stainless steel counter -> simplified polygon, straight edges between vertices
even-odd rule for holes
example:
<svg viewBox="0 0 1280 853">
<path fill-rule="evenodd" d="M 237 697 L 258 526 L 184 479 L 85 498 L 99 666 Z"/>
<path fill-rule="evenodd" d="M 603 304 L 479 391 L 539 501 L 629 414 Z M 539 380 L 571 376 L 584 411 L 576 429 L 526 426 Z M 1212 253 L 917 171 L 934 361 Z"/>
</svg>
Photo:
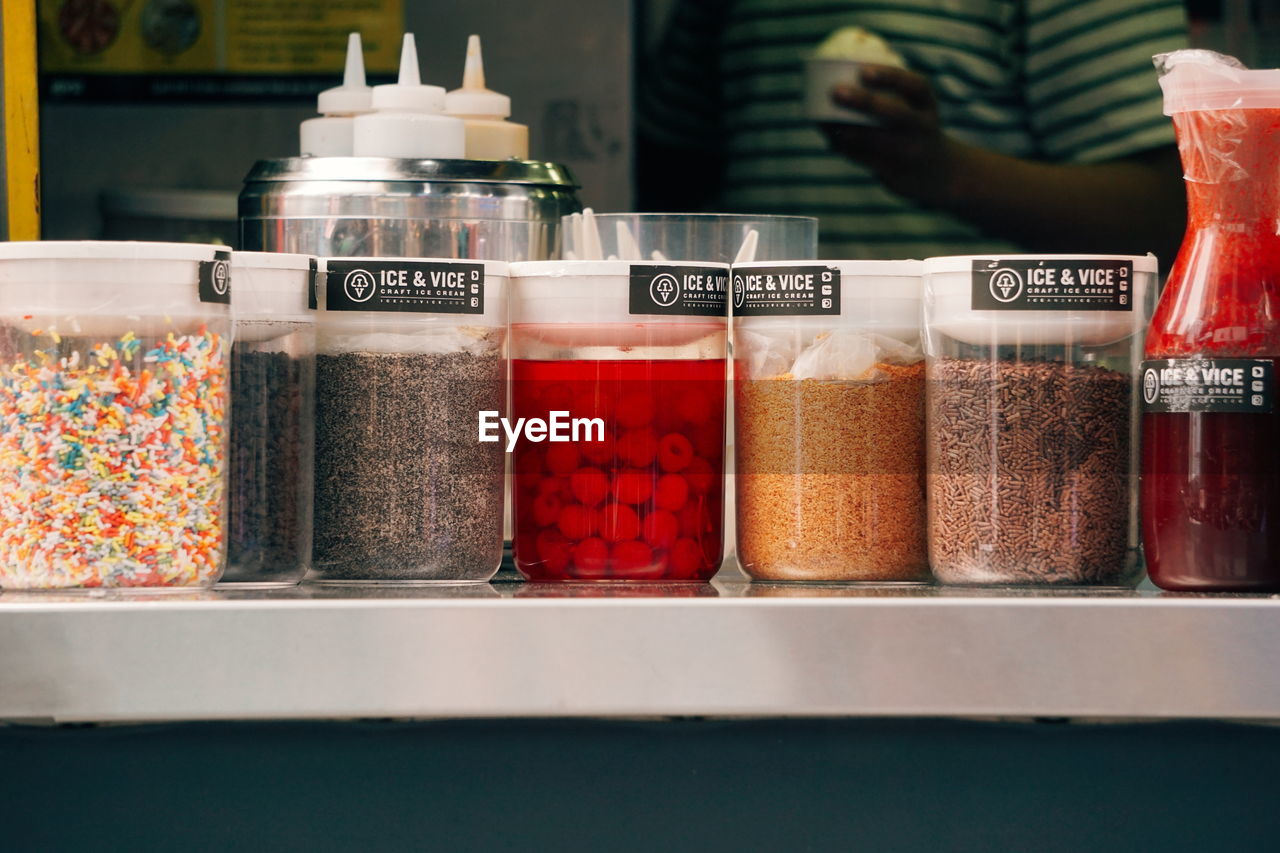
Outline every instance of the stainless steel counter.
<svg viewBox="0 0 1280 853">
<path fill-rule="evenodd" d="M 970 592 L 931 588 L 786 587 L 717 580 L 713 585 L 664 587 L 531 585 L 509 582 L 469 587 L 400 589 L 321 587 L 202 594 L 0 594 L 0 719 L 14 721 L 146 721 L 392 717 L 876 716 L 1280 719 L 1280 599 L 1262 596 L 1182 596 L 1143 592 L 1033 594 L 1001 590 Z"/>
</svg>

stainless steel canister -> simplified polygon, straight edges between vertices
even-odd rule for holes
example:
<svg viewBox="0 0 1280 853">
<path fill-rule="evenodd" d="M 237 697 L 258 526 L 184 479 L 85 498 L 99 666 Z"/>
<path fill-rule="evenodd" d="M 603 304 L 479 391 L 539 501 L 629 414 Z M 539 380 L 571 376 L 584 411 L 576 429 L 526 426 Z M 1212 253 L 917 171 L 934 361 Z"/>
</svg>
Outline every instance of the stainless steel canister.
<svg viewBox="0 0 1280 853">
<path fill-rule="evenodd" d="M 238 201 L 242 249 L 342 256 L 466 258 L 513 261 L 554 258 L 558 254 L 561 216 L 581 210 L 576 194 L 577 185 L 565 166 L 531 161 L 411 160 L 347 157 L 308 157 L 259 161 L 249 173 Z"/>
</svg>

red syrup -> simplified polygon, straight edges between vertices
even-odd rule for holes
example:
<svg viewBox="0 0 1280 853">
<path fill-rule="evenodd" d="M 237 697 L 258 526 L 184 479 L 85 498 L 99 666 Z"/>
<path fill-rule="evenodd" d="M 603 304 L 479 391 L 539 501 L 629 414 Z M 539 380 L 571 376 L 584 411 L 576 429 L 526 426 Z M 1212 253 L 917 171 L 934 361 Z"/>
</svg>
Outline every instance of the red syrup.
<svg viewBox="0 0 1280 853">
<path fill-rule="evenodd" d="M 1280 591 L 1280 399 L 1275 377 L 1280 374 L 1280 116 L 1278 109 L 1237 109 L 1177 113 L 1174 117 L 1187 182 L 1188 229 L 1145 341 L 1147 359 L 1266 359 L 1271 362 L 1271 412 L 1178 411 L 1144 413 L 1142 489 L 1144 550 L 1151 580 L 1163 589 L 1197 591 Z"/>
</svg>

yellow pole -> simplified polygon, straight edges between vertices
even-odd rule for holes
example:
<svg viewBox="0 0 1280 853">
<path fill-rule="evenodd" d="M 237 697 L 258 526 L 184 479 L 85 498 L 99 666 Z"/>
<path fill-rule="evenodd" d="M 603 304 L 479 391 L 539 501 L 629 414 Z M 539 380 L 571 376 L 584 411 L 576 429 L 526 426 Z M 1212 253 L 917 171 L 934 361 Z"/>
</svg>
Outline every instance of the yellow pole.
<svg viewBox="0 0 1280 853">
<path fill-rule="evenodd" d="M 37 240 L 40 236 L 39 140 L 35 0 L 2 0 L 3 22 L 0 73 L 3 77 L 3 93 L 5 148 L 5 183 L 7 191 L 8 236 L 10 240 Z"/>
</svg>

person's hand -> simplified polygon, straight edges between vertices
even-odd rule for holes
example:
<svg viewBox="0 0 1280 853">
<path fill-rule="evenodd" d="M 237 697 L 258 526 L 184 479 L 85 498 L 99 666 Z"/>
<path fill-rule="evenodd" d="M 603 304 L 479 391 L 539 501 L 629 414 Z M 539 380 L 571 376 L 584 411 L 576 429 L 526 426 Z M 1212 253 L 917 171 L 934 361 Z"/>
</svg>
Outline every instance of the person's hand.
<svg viewBox="0 0 1280 853">
<path fill-rule="evenodd" d="M 959 147 L 943 133 L 933 88 L 927 78 L 909 70 L 883 65 L 866 65 L 861 70 L 860 85 L 837 85 L 831 92 L 832 101 L 839 106 L 865 113 L 878 124 L 871 126 L 824 122 L 821 127 L 834 151 L 868 167 L 890 190 L 929 206 L 944 205 L 949 199 Z"/>
</svg>

